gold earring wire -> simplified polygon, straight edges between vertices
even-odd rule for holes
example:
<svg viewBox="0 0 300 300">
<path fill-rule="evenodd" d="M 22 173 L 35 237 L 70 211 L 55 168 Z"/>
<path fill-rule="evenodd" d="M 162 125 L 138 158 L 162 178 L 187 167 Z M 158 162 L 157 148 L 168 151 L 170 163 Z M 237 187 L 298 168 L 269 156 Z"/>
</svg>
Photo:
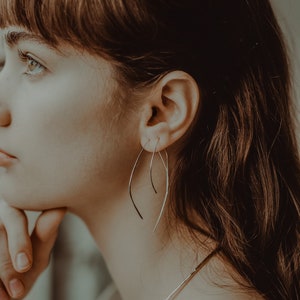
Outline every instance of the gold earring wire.
<svg viewBox="0 0 300 300">
<path fill-rule="evenodd" d="M 128 190 L 131 201 L 136 211 L 141 219 L 143 219 L 143 217 L 140 212 L 135 203 L 133 199 L 131 188 L 132 181 L 133 177 L 134 174 L 139 160 L 144 150 L 144 148 L 142 147 L 139 153 L 132 169 L 129 181 Z"/>
<path fill-rule="evenodd" d="M 166 187 L 165 194 L 160 212 L 154 227 L 153 232 L 155 232 L 162 217 L 164 211 L 168 196 L 169 192 L 169 172 L 168 159 L 168 155 L 166 150 L 164 148 L 164 152 L 166 157 L 166 161 L 164 161 L 163 156 L 162 158 L 161 152 L 158 152 L 159 155 L 163 165 L 165 169 L 166 175 Z"/>
<path fill-rule="evenodd" d="M 154 151 L 152 153 L 150 164 L 150 170 L 149 168 L 150 178 L 151 184 L 153 189 L 156 194 L 157 194 L 157 191 L 154 185 L 153 180 L 152 171 L 154 156 L 155 156 L 157 147 L 159 142 L 159 138 L 158 137 L 157 143 L 156 143 Z"/>
<path fill-rule="evenodd" d="M 169 174 L 168 159 L 168 155 L 166 150 L 164 150 L 165 156 L 165 161 L 160 151 L 158 154 L 164 167 L 166 174 L 166 188 L 164 197 L 161 209 L 159 215 L 157 219 L 154 227 L 153 232 L 155 232 L 162 217 L 165 207 L 169 192 Z M 144 150 L 144 147 L 142 147 L 137 157 L 131 172 L 128 186 L 128 190 L 131 201 L 136 211 L 141 219 L 143 219 L 143 217 L 136 205 L 132 195 L 132 187 L 131 189 L 133 177 L 139 161 L 142 154 Z M 155 193 L 157 193 L 157 191 L 154 185 L 152 175 L 152 170 L 153 162 L 159 140 L 159 138 L 151 157 L 150 166 L 150 178 L 152 187 Z M 148 142 L 146 144 L 150 142 L 148 140 Z"/>
</svg>

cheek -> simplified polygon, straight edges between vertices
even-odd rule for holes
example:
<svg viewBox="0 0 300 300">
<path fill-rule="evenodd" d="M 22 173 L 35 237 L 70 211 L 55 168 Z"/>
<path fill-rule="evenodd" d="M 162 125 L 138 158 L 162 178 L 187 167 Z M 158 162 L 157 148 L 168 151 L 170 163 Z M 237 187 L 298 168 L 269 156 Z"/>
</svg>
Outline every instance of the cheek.
<svg viewBox="0 0 300 300">
<path fill-rule="evenodd" d="M 11 129 L 12 135 L 11 143 L 14 149 L 14 153 L 19 159 L 16 164 L 7 170 L 0 180 L 0 191 L 6 201 L 15 206 L 22 208 L 39 210 L 59 206 L 67 206 L 71 200 L 75 201 L 90 189 L 101 168 L 101 152 L 105 150 L 102 145 L 109 146 L 109 142 L 106 138 L 106 134 L 100 121 L 93 117 L 94 109 L 88 110 L 84 108 L 78 109 L 74 108 L 69 112 L 62 109 L 54 110 L 46 109 L 46 114 L 42 109 L 34 111 L 28 105 L 27 109 L 20 109 L 21 114 L 15 116 L 16 121 Z"/>
<path fill-rule="evenodd" d="M 132 149 L 133 142 L 125 127 L 119 126 L 112 128 L 109 124 L 105 110 L 97 109 L 85 110 L 81 107 L 80 112 L 73 108 L 72 112 L 49 114 L 23 114 L 23 124 L 27 124 L 14 129 L 14 144 L 19 151 L 16 155 L 19 159 L 18 163 L 5 173 L 4 180 L 0 184 L 0 189 L 3 193 L 4 199 L 12 205 L 23 209 L 40 210 L 56 207 L 75 205 L 83 199 L 87 201 L 94 198 L 96 193 L 99 197 L 107 197 L 109 193 L 120 189 L 120 185 L 127 185 L 131 166 L 129 162 L 133 159 L 129 156 L 136 152 Z"/>
<path fill-rule="evenodd" d="M 85 135 L 81 132 L 72 140 L 69 133 L 66 140 L 59 129 L 52 125 L 53 131 L 47 130 L 47 132 L 41 131 L 37 134 L 33 134 L 31 138 L 21 146 L 23 149 L 19 157 L 19 162 L 7 172 L 7 176 L 11 178 L 11 186 L 10 190 L 14 189 L 14 197 L 22 199 L 28 203 L 32 202 L 34 206 L 38 203 L 43 206 L 36 208 L 46 208 L 42 205 L 57 206 L 66 206 L 70 198 L 79 197 L 82 193 L 91 183 L 99 165 L 100 161 L 95 159 L 98 148 L 93 141 L 90 133 Z"/>
<path fill-rule="evenodd" d="M 113 119 L 112 110 L 106 108 L 114 85 L 110 83 L 110 74 L 101 69 L 101 74 L 95 74 L 96 70 L 83 65 L 79 72 L 72 67 L 66 66 L 52 76 L 48 76 L 37 82 L 32 83 L 22 79 L 12 98 L 12 125 L 7 130 L 9 138 L 9 149 L 19 160 L 16 164 L 7 170 L 0 180 L 0 192 L 8 202 L 18 207 L 26 209 L 45 209 L 53 207 L 71 205 L 72 201 L 80 201 L 84 198 L 93 197 L 95 192 L 106 189 L 109 184 L 120 181 L 123 173 L 115 171 L 124 168 L 126 160 L 126 152 L 130 152 L 130 148 L 117 145 L 112 128 L 106 124 L 111 124 Z"/>
<path fill-rule="evenodd" d="M 25 209 L 33 209 L 40 210 L 54 207 L 65 206 L 69 206 L 73 202 L 78 201 L 82 198 L 87 196 L 87 191 L 92 191 L 97 186 L 96 179 L 100 181 L 101 167 L 102 162 L 95 154 L 97 148 L 92 145 L 88 148 L 81 145 L 69 144 L 56 145 L 47 143 L 47 141 L 42 145 L 44 140 L 39 140 L 40 144 L 35 149 L 31 145 L 25 148 L 15 165 L 7 169 L 0 181 L 0 187 L 1 193 L 5 200 L 18 207 Z"/>
</svg>

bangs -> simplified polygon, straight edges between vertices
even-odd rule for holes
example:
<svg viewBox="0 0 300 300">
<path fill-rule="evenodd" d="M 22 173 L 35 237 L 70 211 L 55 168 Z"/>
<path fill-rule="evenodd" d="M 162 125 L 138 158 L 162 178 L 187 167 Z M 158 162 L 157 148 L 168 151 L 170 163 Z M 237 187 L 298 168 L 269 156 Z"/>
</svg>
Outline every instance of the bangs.
<svg viewBox="0 0 300 300">
<path fill-rule="evenodd" d="M 89 52 L 109 58 L 127 57 L 133 55 L 137 57 L 154 46 L 148 42 L 153 40 L 157 33 L 155 22 L 146 4 L 141 5 L 141 1 L 114 0 L 4 0 L 0 0 L 0 13 L 1 11 L 0 27 L 15 26 L 21 27 L 39 36 L 49 44 L 55 47 L 62 43 L 67 43 L 76 48 L 84 49 Z"/>
<path fill-rule="evenodd" d="M 162 1 L 158 8 L 151 1 L 141 0 L 20 0 L 0 0 L 0 27 L 17 26 L 37 35 L 49 45 L 55 48 L 68 44 L 73 47 L 108 60 L 117 67 L 121 77 L 126 78 L 127 82 L 137 83 L 150 82 L 171 69 L 184 69 L 186 57 L 183 47 L 184 43 L 176 37 L 179 30 L 175 25 L 181 26 L 182 22 L 174 23 L 169 20 L 169 6 L 168 1 Z M 175 57 L 175 52 L 181 53 L 182 59 Z M 164 25 L 164 19 L 167 19 L 168 23 Z"/>
<path fill-rule="evenodd" d="M 83 48 L 89 51 L 99 53 L 105 49 L 113 49 L 117 47 L 111 44 L 116 42 L 111 37 L 110 28 L 115 27 L 118 21 L 122 20 L 121 15 L 123 11 L 123 18 L 126 9 L 125 4 L 119 0 L 115 1 L 97 0 L 6 0 L 0 0 L 0 10 L 1 14 L 0 27 L 17 26 L 25 29 L 36 34 L 52 46 L 56 46 L 61 43 L 68 43 L 75 47 Z"/>
<path fill-rule="evenodd" d="M 1 18 L 0 23 L 0 27 L 15 26 L 21 27 L 40 36 L 48 42 L 55 45 L 59 43 L 60 40 L 71 41 L 78 43 L 78 39 L 71 28 L 77 21 L 74 17 L 75 8 L 76 6 L 75 1 L 58 1 L 48 0 L 44 1 L 30 0 L 0 0 Z M 69 11 L 73 6 L 73 12 Z"/>
</svg>

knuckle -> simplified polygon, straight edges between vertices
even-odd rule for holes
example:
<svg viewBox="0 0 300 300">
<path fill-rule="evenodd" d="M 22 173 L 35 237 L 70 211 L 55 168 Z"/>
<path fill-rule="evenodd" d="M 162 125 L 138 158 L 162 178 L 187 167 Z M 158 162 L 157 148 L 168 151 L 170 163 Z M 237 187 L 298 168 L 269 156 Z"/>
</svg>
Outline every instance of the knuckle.
<svg viewBox="0 0 300 300">
<path fill-rule="evenodd" d="M 13 267 L 11 262 L 9 260 L 5 260 L 0 263 L 0 268 L 1 272 L 0 270 L 1 278 L 2 280 L 6 278 L 10 278 L 12 275 L 16 273 Z"/>
<path fill-rule="evenodd" d="M 17 218 L 16 213 L 15 211 L 11 209 L 7 209 L 5 217 L 5 219 L 9 222 L 15 223 L 13 222 L 17 219 L 20 221 L 21 220 L 19 216 L 17 217 L 19 218 Z"/>
<path fill-rule="evenodd" d="M 27 225 L 27 219 L 25 213 L 21 211 L 14 208 L 7 206 L 9 205 L 3 205 L 3 203 L 1 208 L 0 206 L 0 211 L 1 209 L 0 218 L 0 223 L 3 223 L 5 227 L 6 226 L 9 224 L 13 229 L 16 225 L 19 226 L 19 224 L 24 227 Z M 1 206 L 1 202 L 0 205 Z"/>
</svg>

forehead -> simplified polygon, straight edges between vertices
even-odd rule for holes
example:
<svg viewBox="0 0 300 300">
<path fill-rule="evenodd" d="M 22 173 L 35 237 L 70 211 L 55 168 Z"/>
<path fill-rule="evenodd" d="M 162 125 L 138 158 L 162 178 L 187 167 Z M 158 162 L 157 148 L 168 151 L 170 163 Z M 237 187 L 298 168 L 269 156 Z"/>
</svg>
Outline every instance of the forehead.
<svg viewBox="0 0 300 300">
<path fill-rule="evenodd" d="M 9 26 L 1 29 L 0 35 L 2 46 L 2 52 L 3 50 L 3 45 L 6 44 L 9 48 L 13 48 L 23 43 L 36 45 L 41 46 L 45 49 L 46 48 L 53 51 L 61 56 L 67 56 L 72 54 L 77 53 L 83 54 L 85 51 L 81 49 L 74 47 L 70 44 L 62 41 L 54 45 L 50 42 L 46 40 L 38 34 L 29 31 L 23 28 L 14 26 Z"/>
<path fill-rule="evenodd" d="M 28 32 L 34 33 L 45 41 L 53 46 L 62 41 L 68 41 L 71 45 L 79 44 L 82 32 L 77 29 L 83 27 L 81 24 L 86 22 L 87 16 L 89 16 L 88 10 L 81 9 L 80 2 L 84 0 L 0 0 L 0 9 L 1 13 L 0 24 L 0 28 L 11 27 L 19 27 Z M 90 27 L 92 26 L 88 26 L 88 32 Z"/>
<path fill-rule="evenodd" d="M 33 42 L 39 44 L 41 44 L 48 47 L 55 48 L 54 45 L 45 40 L 42 36 L 39 35 L 20 27 L 10 26 L 9 27 L 3 28 L 2 27 L 0 35 L 1 33 L 2 42 L 4 41 L 11 48 L 17 45 L 18 43 L 23 42 Z"/>
</svg>

